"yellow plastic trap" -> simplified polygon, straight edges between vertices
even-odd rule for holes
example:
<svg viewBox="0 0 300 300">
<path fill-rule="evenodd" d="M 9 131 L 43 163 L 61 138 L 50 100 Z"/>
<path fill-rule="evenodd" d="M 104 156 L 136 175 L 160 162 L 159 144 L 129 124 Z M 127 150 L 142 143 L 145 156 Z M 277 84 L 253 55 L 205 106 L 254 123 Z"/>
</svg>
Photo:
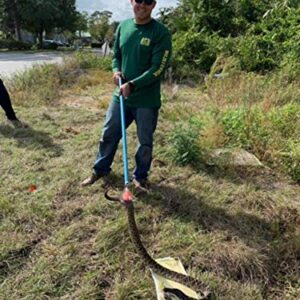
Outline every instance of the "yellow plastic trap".
<svg viewBox="0 0 300 300">
<path fill-rule="evenodd" d="M 196 299 L 200 299 L 198 295 L 195 291 L 184 285 L 176 282 L 172 280 L 167 279 L 157 274 L 151 270 L 152 275 L 155 285 L 157 297 L 157 300 L 165 300 L 164 295 L 164 291 L 163 293 L 164 288 L 178 289 L 188 296 Z M 169 257 L 164 258 L 156 259 L 156 262 L 163 266 L 164 267 L 176 272 L 181 273 L 187 275 L 187 274 L 180 260 Z"/>
</svg>

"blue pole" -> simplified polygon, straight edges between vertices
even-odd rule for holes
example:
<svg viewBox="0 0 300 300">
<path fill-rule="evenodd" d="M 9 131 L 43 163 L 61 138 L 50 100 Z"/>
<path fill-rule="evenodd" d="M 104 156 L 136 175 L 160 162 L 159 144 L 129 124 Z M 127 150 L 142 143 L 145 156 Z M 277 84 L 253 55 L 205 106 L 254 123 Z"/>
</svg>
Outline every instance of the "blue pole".
<svg viewBox="0 0 300 300">
<path fill-rule="evenodd" d="M 125 116 L 124 103 L 124 99 L 122 94 L 120 94 L 120 104 L 121 120 L 122 134 L 123 154 L 123 158 L 124 176 L 124 180 L 125 186 L 128 186 L 129 182 L 128 162 L 127 153 L 127 147 L 126 128 Z M 123 85 L 122 84 L 122 80 L 120 76 L 119 78 L 119 86 Z"/>
</svg>

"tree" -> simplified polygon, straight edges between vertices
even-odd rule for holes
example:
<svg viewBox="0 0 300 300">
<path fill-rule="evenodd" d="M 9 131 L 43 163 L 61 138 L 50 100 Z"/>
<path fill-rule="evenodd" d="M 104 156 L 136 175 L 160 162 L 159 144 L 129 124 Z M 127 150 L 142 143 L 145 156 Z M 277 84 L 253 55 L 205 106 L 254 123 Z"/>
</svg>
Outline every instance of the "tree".
<svg viewBox="0 0 300 300">
<path fill-rule="evenodd" d="M 82 32 L 84 32 L 88 30 L 88 13 L 86 12 L 81 12 L 83 13 L 77 12 L 76 20 L 75 25 L 76 28 L 79 32 L 79 37 L 81 37 Z"/>
<path fill-rule="evenodd" d="M 112 15 L 112 12 L 108 11 L 96 11 L 90 16 L 89 21 L 89 31 L 93 39 L 100 41 L 103 41 L 109 28 L 109 21 Z"/>
<path fill-rule="evenodd" d="M 42 45 L 43 35 L 44 31 L 51 31 L 56 26 L 57 16 L 61 14 L 57 5 L 57 1 L 53 0 L 38 0 L 40 1 L 32 0 L 27 0 L 22 7 L 24 23 L 25 28 L 29 31 L 35 33 L 38 37 L 39 45 L 42 49 Z"/>
<path fill-rule="evenodd" d="M 4 27 L 6 26 L 4 26 L 5 18 L 5 2 L 4 0 L 0 0 L 0 31 L 2 32 L 6 31 Z"/>
<path fill-rule="evenodd" d="M 56 23 L 55 21 L 55 26 L 58 30 L 62 32 L 66 30 L 67 30 L 71 32 L 75 32 L 77 29 L 76 24 L 77 26 L 77 21 L 79 12 L 76 11 L 76 9 L 75 0 L 56 0 L 59 13 L 57 16 Z"/>
<path fill-rule="evenodd" d="M 115 31 L 119 24 L 119 22 L 115 21 L 113 22 L 109 25 L 109 28 L 107 32 L 106 33 L 105 39 L 107 40 L 110 46 L 112 46 L 112 43 L 114 39 L 114 35 Z"/>
<path fill-rule="evenodd" d="M 55 29 L 58 32 L 69 31 L 74 33 L 76 30 L 78 15 L 79 14 L 76 10 L 75 0 L 0 0 L 0 22 L 2 30 L 9 34 L 13 32 L 18 40 L 21 38 L 21 28 L 25 29 L 37 35 L 39 39 L 40 46 L 42 46 L 43 32 L 50 32 Z"/>
<path fill-rule="evenodd" d="M 24 22 L 24 27 L 29 31 L 35 33 L 38 37 L 39 42 L 39 46 L 42 47 L 43 33 L 46 32 L 50 32 L 56 29 L 60 32 L 67 30 L 74 32 L 76 31 L 75 24 L 76 24 L 77 16 L 75 4 L 75 0 L 23 0 L 24 2 L 22 8 L 22 15 Z"/>
<path fill-rule="evenodd" d="M 17 40 L 21 40 L 21 24 L 22 22 L 20 5 L 25 1 L 23 0 L 0 0 L 0 20 L 1 28 L 6 34 L 11 35 L 15 34 Z"/>
</svg>

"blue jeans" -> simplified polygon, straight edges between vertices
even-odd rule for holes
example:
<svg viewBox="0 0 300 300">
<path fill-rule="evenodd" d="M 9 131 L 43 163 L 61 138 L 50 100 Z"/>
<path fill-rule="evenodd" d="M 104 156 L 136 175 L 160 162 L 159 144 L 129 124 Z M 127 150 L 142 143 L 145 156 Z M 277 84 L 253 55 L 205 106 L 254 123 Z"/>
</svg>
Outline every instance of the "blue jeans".
<svg viewBox="0 0 300 300">
<path fill-rule="evenodd" d="M 151 166 L 153 145 L 153 135 L 156 128 L 159 109 L 157 108 L 145 108 L 127 107 L 125 101 L 125 111 L 126 129 L 134 120 L 137 127 L 138 147 L 135 155 L 136 167 L 134 171 L 134 176 L 137 180 L 142 179 L 146 179 Z M 108 174 L 111 170 L 111 166 L 120 140 L 122 136 L 121 126 L 120 105 L 117 101 L 112 101 L 107 111 L 105 121 L 99 146 L 99 151 L 93 168 L 96 174 Z"/>
</svg>

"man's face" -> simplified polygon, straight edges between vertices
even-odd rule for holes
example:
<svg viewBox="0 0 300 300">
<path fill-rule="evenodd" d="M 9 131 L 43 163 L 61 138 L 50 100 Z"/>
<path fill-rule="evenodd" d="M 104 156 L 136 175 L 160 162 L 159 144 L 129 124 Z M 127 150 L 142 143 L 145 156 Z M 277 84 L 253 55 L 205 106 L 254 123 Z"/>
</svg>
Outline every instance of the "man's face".
<svg viewBox="0 0 300 300">
<path fill-rule="evenodd" d="M 145 0 L 141 3 L 137 3 L 136 0 L 131 0 L 131 4 L 133 8 L 134 13 L 137 20 L 141 21 L 145 21 L 151 18 L 151 14 L 156 4 L 156 1 L 153 1 L 150 5 L 145 3 Z M 139 0 L 138 2 L 140 2 Z"/>
</svg>

